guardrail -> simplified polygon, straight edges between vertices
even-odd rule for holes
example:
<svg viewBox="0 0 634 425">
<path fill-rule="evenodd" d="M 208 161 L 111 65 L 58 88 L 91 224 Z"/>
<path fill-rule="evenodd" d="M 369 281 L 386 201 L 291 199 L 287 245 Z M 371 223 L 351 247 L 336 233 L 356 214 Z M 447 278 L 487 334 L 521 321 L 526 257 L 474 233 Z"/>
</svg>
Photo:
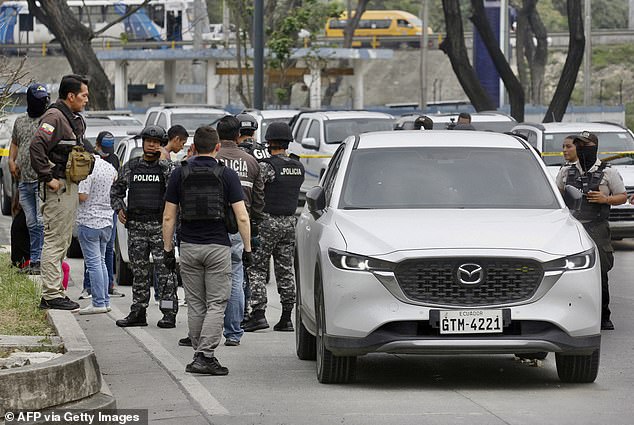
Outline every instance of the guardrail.
<svg viewBox="0 0 634 425">
<path fill-rule="evenodd" d="M 166 49 L 189 48 L 193 47 L 193 41 L 141 41 L 127 42 L 116 39 L 97 39 L 92 41 L 93 48 L 97 50 L 120 49 Z M 373 36 L 371 37 L 354 37 L 353 47 L 386 48 L 420 48 L 420 36 Z M 57 41 L 48 43 L 28 43 L 0 44 L 0 54 L 6 54 L 21 55 L 29 53 L 41 52 L 41 56 L 61 54 L 61 46 Z M 593 30 L 592 35 L 592 43 L 596 45 L 604 45 L 628 43 L 634 42 L 634 30 Z M 308 39 L 304 39 L 304 47 L 315 46 L 341 46 L 344 38 L 319 36 L 311 45 Z M 549 47 L 566 47 L 568 43 L 569 33 L 548 33 Z M 428 48 L 436 50 L 443 39 L 444 33 L 436 33 L 428 35 Z M 225 47 L 223 40 L 203 40 L 202 48 L 236 47 L 233 43 Z M 472 32 L 465 32 L 465 38 L 466 46 L 470 45 L 473 36 Z M 516 38 L 513 32 L 510 36 L 511 43 Z"/>
</svg>

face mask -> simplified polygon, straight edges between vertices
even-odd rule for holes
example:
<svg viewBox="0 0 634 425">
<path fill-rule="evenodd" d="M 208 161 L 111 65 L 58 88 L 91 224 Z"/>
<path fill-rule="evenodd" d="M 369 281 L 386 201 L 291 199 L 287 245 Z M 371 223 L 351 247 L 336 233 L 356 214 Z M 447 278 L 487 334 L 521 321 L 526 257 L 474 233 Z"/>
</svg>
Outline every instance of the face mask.
<svg viewBox="0 0 634 425">
<path fill-rule="evenodd" d="M 597 145 L 591 146 L 581 146 L 577 144 L 576 150 L 582 170 L 586 172 L 595 164 L 597 159 L 598 147 Z"/>
<path fill-rule="evenodd" d="M 48 98 L 40 99 L 30 98 L 32 99 L 28 99 L 27 108 L 27 112 L 30 118 L 35 118 L 40 117 L 46 111 L 48 104 Z"/>
<path fill-rule="evenodd" d="M 144 155 L 147 159 L 151 161 L 156 160 L 160 157 L 161 151 L 149 152 L 144 151 Z"/>
</svg>

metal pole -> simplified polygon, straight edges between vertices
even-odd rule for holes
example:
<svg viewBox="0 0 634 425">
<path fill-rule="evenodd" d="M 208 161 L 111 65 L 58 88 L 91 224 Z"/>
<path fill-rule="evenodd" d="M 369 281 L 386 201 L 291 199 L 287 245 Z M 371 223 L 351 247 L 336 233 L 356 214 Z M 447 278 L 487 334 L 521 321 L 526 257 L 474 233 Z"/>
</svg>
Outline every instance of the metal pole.
<svg viewBox="0 0 634 425">
<path fill-rule="evenodd" d="M 589 106 L 592 98 L 591 77 L 591 56 L 592 52 L 591 33 L 591 0 L 585 0 L 584 5 L 584 23 L 585 41 L 584 64 L 584 106 Z"/>
<path fill-rule="evenodd" d="M 264 14 L 263 0 L 255 0 L 254 19 L 254 84 L 254 107 L 257 109 L 263 109 L 263 76 L 264 68 L 263 64 L 264 48 L 264 35 L 263 12 Z"/>
<path fill-rule="evenodd" d="M 196 0 L 193 5 L 194 7 L 194 27 L 193 48 L 198 51 L 202 49 L 202 36 L 204 23 L 202 19 L 204 7 L 201 0 Z M 195 58 L 192 62 L 192 77 L 194 85 L 199 86 L 204 86 L 205 82 L 204 65 L 202 61 Z M 206 98 L 204 90 L 193 95 L 194 103 L 202 104 Z"/>
<path fill-rule="evenodd" d="M 225 47 L 228 47 L 229 43 L 230 27 L 230 11 L 228 7 L 227 8 L 226 0 L 223 0 L 223 40 Z"/>
<path fill-rule="evenodd" d="M 499 37 L 500 49 L 504 56 L 508 60 L 508 46 L 509 42 L 508 15 L 508 0 L 501 0 L 500 3 L 500 32 Z M 502 79 L 500 77 L 499 82 L 499 106 L 501 107 L 507 103 L 506 98 L 506 89 Z"/>
<path fill-rule="evenodd" d="M 421 67 L 420 72 L 421 88 L 419 110 L 425 111 L 427 107 L 427 64 L 428 42 L 428 18 L 429 12 L 427 0 L 422 0 L 421 10 L 422 16 L 421 18 L 422 22 L 420 49 L 421 53 Z"/>
</svg>

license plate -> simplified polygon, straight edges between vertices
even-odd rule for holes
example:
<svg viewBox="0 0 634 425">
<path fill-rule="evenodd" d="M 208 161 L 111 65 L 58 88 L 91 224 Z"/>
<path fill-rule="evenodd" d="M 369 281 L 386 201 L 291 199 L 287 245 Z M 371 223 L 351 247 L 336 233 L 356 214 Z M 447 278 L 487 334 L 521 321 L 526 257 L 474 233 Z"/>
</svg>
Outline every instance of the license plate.
<svg viewBox="0 0 634 425">
<path fill-rule="evenodd" d="M 494 310 L 487 309 L 483 310 L 454 310 L 440 311 L 440 334 L 468 334 L 491 333 L 499 333 L 503 332 L 503 317 L 502 310 Z"/>
</svg>

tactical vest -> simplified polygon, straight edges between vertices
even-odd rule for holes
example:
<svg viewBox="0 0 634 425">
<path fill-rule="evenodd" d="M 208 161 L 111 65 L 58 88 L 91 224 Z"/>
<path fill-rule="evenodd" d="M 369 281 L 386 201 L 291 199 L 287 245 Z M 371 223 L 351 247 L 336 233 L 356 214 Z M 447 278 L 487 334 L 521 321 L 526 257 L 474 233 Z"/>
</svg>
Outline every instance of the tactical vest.
<svg viewBox="0 0 634 425">
<path fill-rule="evenodd" d="M 225 166 L 219 163 L 216 167 L 200 166 L 193 166 L 186 161 L 182 161 L 181 174 L 181 195 L 180 208 L 182 221 L 217 220 L 225 220 L 225 207 L 226 205 L 222 180 L 222 176 Z"/>
<path fill-rule="evenodd" d="M 130 176 L 128 196 L 128 218 L 135 220 L 161 220 L 164 207 L 164 197 L 166 189 L 166 183 L 163 171 L 158 161 L 153 162 L 150 166 L 142 166 L 139 158 L 134 158 L 130 164 Z"/>
<path fill-rule="evenodd" d="M 569 167 L 565 185 L 571 185 L 579 189 L 586 195 L 589 191 L 598 191 L 599 187 L 604 175 L 604 170 L 608 164 L 602 162 L 595 172 L 588 172 L 582 175 L 578 168 L 574 165 Z M 586 196 L 583 196 L 581 208 L 577 211 L 572 212 L 574 217 L 581 221 L 586 221 L 607 220 L 609 216 L 610 206 L 607 204 L 589 203 Z"/>
<path fill-rule="evenodd" d="M 270 158 L 271 156 L 267 149 L 261 144 L 254 141 L 256 140 L 249 138 L 240 143 L 238 146 L 245 151 L 255 158 L 259 162 L 260 162 L 267 158 Z"/>
<path fill-rule="evenodd" d="M 48 108 L 59 110 L 64 116 L 68 122 L 76 138 L 75 140 L 60 140 L 51 151 L 50 159 L 54 164 L 54 175 L 59 176 L 65 176 L 68 157 L 74 146 L 83 146 L 88 152 L 92 153 L 92 147 L 86 149 L 86 145 L 84 142 L 84 136 L 82 131 L 76 124 L 76 118 L 82 120 L 84 129 L 86 128 L 85 122 L 82 116 L 73 114 L 68 108 L 53 102 Z"/>
<path fill-rule="evenodd" d="M 290 216 L 294 214 L 297 206 L 300 188 L 304 180 L 304 167 L 298 160 L 287 157 L 278 156 L 274 156 L 263 160 L 271 165 L 275 171 L 275 177 L 274 181 L 265 183 L 265 203 L 264 212 L 274 215 Z"/>
</svg>

